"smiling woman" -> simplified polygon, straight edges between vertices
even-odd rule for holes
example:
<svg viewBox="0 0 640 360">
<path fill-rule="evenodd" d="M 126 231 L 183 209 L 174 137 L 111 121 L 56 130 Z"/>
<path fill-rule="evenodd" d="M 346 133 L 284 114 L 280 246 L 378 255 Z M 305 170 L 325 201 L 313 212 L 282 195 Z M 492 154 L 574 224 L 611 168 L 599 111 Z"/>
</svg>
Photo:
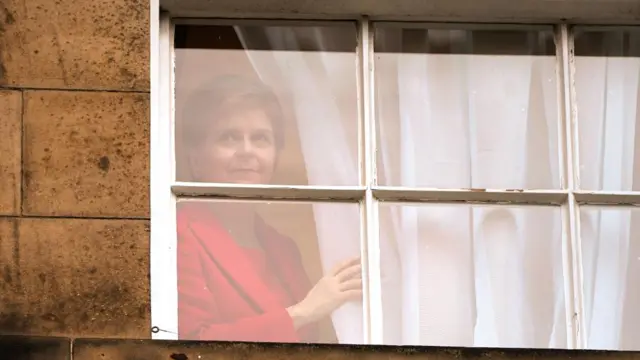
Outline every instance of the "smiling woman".
<svg viewBox="0 0 640 360">
<path fill-rule="evenodd" d="M 242 76 L 229 75 L 220 77 L 195 92 L 186 103 L 183 126 L 183 144 L 187 147 L 186 154 L 191 180 L 202 182 L 265 184 L 271 181 L 279 149 L 283 148 L 284 140 L 282 125 L 283 113 L 277 97 L 266 85 Z"/>
<path fill-rule="evenodd" d="M 354 22 L 331 23 L 314 26 L 267 26 L 179 25 L 175 32 L 175 177 L 177 181 L 212 186 L 223 183 L 230 187 L 236 185 L 352 186 L 360 184 L 358 164 L 358 109 L 356 79 L 356 34 Z M 284 342 L 363 343 L 363 323 L 360 208 L 357 203 L 262 201 L 243 199 L 180 198 L 177 202 L 177 334 L 179 339 Z"/>
<path fill-rule="evenodd" d="M 323 277 L 312 287 L 295 242 L 266 224 L 258 214 L 256 202 L 238 201 L 180 201 L 177 212 L 179 327 L 180 338 L 199 340 L 264 341 L 288 342 L 318 341 L 317 322 L 326 318 L 345 302 L 360 299 L 362 286 L 360 262 L 358 258 L 343 262 Z M 279 152 L 283 146 L 282 111 L 276 95 L 261 82 L 237 75 L 226 75 L 218 78 L 195 92 L 186 103 L 182 133 L 189 173 L 193 181 L 244 184 L 266 184 L 271 182 Z"/>
</svg>

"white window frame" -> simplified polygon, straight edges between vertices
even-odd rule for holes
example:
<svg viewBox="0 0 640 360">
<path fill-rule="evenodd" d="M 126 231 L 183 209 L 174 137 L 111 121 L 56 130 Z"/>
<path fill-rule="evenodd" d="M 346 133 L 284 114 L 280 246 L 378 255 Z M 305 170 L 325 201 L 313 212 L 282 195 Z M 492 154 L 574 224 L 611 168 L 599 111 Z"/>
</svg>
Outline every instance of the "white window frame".
<svg viewBox="0 0 640 360">
<path fill-rule="evenodd" d="M 574 81 L 573 35 L 568 24 L 552 17 L 547 20 L 553 24 L 556 38 L 556 58 L 559 113 L 558 130 L 561 190 L 485 189 L 453 189 L 449 190 L 376 185 L 376 133 L 374 117 L 374 75 L 373 49 L 371 30 L 373 21 L 400 20 L 391 14 L 374 17 L 333 14 L 319 14 L 316 19 L 308 15 L 283 14 L 269 15 L 262 14 L 265 19 L 350 20 L 358 22 L 358 68 L 359 144 L 360 186 L 344 187 L 325 187 L 270 185 L 205 184 L 176 181 L 174 143 L 174 74 L 173 35 L 174 23 L 169 13 L 160 12 L 159 0 L 152 0 L 150 24 L 151 46 L 151 320 L 152 339 L 177 339 L 177 303 L 176 218 L 175 208 L 177 197 L 210 197 L 234 199 L 271 200 L 281 199 L 298 200 L 346 201 L 361 204 L 361 243 L 364 271 L 367 276 L 364 287 L 364 327 L 366 344 L 383 344 L 383 334 L 378 227 L 378 202 L 383 201 L 396 201 L 452 203 L 537 204 L 559 206 L 562 214 L 562 248 L 568 349 L 580 349 L 586 346 L 586 335 L 581 324 L 583 316 L 583 286 L 579 204 L 626 205 L 640 206 L 640 192 L 579 190 L 578 131 Z M 614 25 L 622 19 L 615 16 L 614 8 L 608 13 L 583 14 L 579 25 L 606 22 Z M 510 22 L 523 24 L 537 22 L 542 19 L 521 18 L 506 18 Z M 205 3 L 211 8 L 215 8 L 212 2 L 205 0 L 187 0 L 186 4 Z M 229 22 L 243 13 L 230 12 Z M 478 19 L 469 17 L 468 24 Z M 200 10 L 208 14 L 217 13 Z"/>
</svg>

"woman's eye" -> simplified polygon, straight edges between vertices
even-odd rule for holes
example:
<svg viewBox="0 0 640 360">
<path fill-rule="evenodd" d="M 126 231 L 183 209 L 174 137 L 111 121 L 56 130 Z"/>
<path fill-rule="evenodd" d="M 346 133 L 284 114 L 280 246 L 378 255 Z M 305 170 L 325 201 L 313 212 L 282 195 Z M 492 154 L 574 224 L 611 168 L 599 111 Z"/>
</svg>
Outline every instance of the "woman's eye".
<svg viewBox="0 0 640 360">
<path fill-rule="evenodd" d="M 271 144 L 271 137 L 265 134 L 258 134 L 260 135 L 255 135 L 253 138 L 254 142 L 255 142 L 262 145 L 267 145 Z"/>
<path fill-rule="evenodd" d="M 231 133 L 224 133 L 219 137 L 219 141 L 223 143 L 230 143 L 234 142 L 236 137 Z"/>
</svg>

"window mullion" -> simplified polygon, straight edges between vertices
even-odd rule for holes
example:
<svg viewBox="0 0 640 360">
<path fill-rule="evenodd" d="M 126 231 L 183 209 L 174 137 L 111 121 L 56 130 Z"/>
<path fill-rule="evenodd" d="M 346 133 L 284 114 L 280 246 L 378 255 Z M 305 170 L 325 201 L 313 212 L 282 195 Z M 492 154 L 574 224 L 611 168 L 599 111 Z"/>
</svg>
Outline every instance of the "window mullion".
<svg viewBox="0 0 640 360">
<path fill-rule="evenodd" d="M 564 218 L 563 231 L 563 259 L 565 267 L 564 276 L 565 294 L 569 298 L 565 300 L 566 306 L 567 328 L 569 337 L 568 346 L 576 349 L 584 348 L 584 325 L 582 273 L 582 255 L 580 243 L 580 215 L 575 193 L 579 185 L 579 170 L 577 120 L 577 112 L 575 106 L 574 64 L 573 41 L 568 25 L 563 24 L 558 27 L 560 58 L 561 62 L 562 88 L 561 98 L 563 102 L 563 146 L 565 170 L 566 177 L 564 182 L 569 194 L 567 203 L 563 208 Z"/>
<path fill-rule="evenodd" d="M 380 250 L 379 236 L 378 205 L 372 190 L 376 183 L 376 136 L 373 104 L 374 100 L 373 39 L 371 28 L 371 23 L 367 17 L 363 17 L 359 22 L 358 63 L 359 72 L 358 91 L 361 124 L 360 129 L 360 137 L 362 146 L 361 157 L 361 163 L 363 171 L 363 181 L 366 187 L 366 192 L 361 209 L 362 237 L 361 242 L 362 256 L 364 260 L 363 304 L 364 308 L 364 325 L 365 344 L 383 344 L 383 313 L 382 302 Z"/>
</svg>

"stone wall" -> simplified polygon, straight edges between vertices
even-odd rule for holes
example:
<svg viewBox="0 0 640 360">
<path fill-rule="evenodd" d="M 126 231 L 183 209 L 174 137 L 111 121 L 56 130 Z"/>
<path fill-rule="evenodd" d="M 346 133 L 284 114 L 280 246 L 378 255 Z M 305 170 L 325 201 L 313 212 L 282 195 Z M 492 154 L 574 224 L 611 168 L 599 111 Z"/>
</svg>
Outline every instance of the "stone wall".
<svg viewBox="0 0 640 360">
<path fill-rule="evenodd" d="M 149 11 L 147 0 L 0 0 L 0 358 L 18 360 L 104 359 L 159 359 L 172 360 L 207 359 L 354 359 L 427 359 L 449 360 L 487 358 L 498 359 L 571 358 L 640 360 L 640 354 L 589 352 L 420 348 L 273 345 L 152 341 L 146 339 L 150 337 L 149 240 Z"/>
<path fill-rule="evenodd" d="M 0 333 L 44 336 L 149 338 L 150 334 L 149 255 L 149 9 L 148 0 L 0 0 Z"/>
</svg>

